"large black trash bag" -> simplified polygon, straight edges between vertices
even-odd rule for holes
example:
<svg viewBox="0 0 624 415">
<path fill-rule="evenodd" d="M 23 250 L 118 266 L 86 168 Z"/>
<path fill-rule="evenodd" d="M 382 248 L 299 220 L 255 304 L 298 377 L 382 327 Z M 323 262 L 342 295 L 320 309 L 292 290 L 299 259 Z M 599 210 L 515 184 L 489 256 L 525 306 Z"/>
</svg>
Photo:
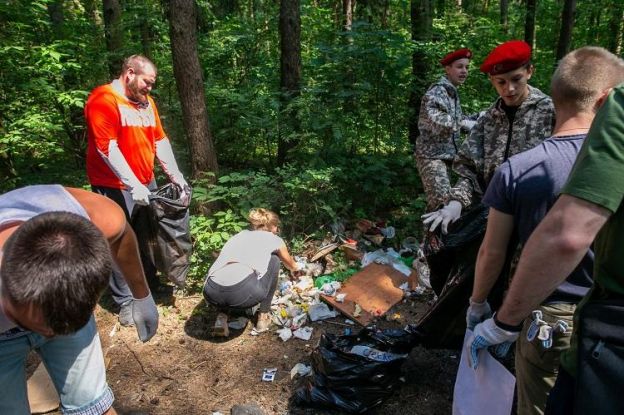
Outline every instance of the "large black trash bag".
<svg viewBox="0 0 624 415">
<path fill-rule="evenodd" d="M 151 194 L 149 206 L 135 208 L 132 218 L 133 227 L 136 231 L 141 251 L 149 258 L 158 270 L 177 286 L 181 288 L 185 286 L 186 278 L 189 271 L 192 246 L 190 231 L 189 212 L 190 195 L 184 199 L 180 198 L 180 189 L 176 185 L 169 183 L 159 188 Z"/>
<path fill-rule="evenodd" d="M 474 281 L 474 271 L 479 248 L 484 237 L 489 209 L 483 205 L 478 205 L 461 216 L 449 229 L 449 234 L 431 233 L 426 236 L 423 250 L 430 269 L 430 277 L 431 285 L 438 298 L 425 315 L 411 328 L 421 335 L 420 343 L 426 347 L 436 348 L 461 349 L 466 328 L 465 316 Z M 502 302 L 502 296 L 508 281 L 508 271 L 511 255 L 507 255 L 508 260 L 488 299 L 492 307 L 495 311 Z M 509 245 L 510 249 L 515 250 L 516 243 L 514 237 Z"/>
<path fill-rule="evenodd" d="M 325 408 L 339 409 L 352 413 L 361 413 L 379 405 L 396 390 L 401 383 L 401 366 L 415 343 L 415 336 L 404 330 L 390 330 L 378 331 L 373 326 L 362 330 L 356 335 L 337 335 L 325 334 L 321 337 L 319 345 L 312 353 L 313 378 L 306 380 L 305 384 L 294 393 L 294 404 Z"/>
</svg>

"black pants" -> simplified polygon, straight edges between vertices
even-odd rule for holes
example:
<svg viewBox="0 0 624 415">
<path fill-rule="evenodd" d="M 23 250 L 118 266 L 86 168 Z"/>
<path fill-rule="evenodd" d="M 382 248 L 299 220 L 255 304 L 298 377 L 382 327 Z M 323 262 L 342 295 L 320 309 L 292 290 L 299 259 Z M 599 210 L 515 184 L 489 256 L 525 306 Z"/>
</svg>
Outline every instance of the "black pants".
<svg viewBox="0 0 624 415">
<path fill-rule="evenodd" d="M 271 302 L 277 286 L 280 263 L 279 259 L 274 253 L 271 257 L 266 274 L 259 278 L 257 273 L 253 272 L 240 282 L 231 286 L 223 286 L 213 282 L 211 278 L 207 278 L 204 287 L 203 294 L 207 302 L 223 309 L 245 309 L 260 304 L 259 309 L 260 313 L 266 313 L 270 311 Z"/>
<path fill-rule="evenodd" d="M 112 200 L 121 207 L 124 212 L 127 221 L 131 224 L 131 215 L 134 205 L 129 191 L 120 189 L 101 186 L 91 186 L 93 192 L 107 197 Z M 115 264 L 109 283 L 112 297 L 117 305 L 121 305 L 133 299 L 133 297 L 125 279 Z M 155 267 L 149 259 L 149 256 L 141 252 L 141 260 L 147 280 L 152 282 L 156 280 L 156 271 Z M 146 186 L 151 190 L 156 190 L 156 183 L 154 180 Z"/>
</svg>

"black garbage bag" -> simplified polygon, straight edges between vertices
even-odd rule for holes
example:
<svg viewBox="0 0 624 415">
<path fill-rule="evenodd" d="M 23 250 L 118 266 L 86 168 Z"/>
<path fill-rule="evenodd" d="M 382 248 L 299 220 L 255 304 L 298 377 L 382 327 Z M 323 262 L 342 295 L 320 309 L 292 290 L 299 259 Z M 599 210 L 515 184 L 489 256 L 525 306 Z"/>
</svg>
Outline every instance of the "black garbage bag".
<svg viewBox="0 0 624 415">
<path fill-rule="evenodd" d="M 449 234 L 431 233 L 426 237 L 423 250 L 430 269 L 430 279 L 431 285 L 438 298 L 428 311 L 411 329 L 419 333 L 421 344 L 430 348 L 461 349 L 466 328 L 465 316 L 474 281 L 474 271 L 479 248 L 484 237 L 489 209 L 483 205 L 478 205 L 461 216 L 449 229 Z M 507 288 L 510 259 L 511 255 L 507 255 L 508 259 L 499 278 L 488 299 L 492 307 L 495 311 L 502 302 L 503 291 Z M 515 235 L 509 245 L 510 252 L 515 251 L 516 241 Z"/>
<path fill-rule="evenodd" d="M 401 383 L 401 366 L 415 343 L 415 336 L 406 330 L 389 330 L 379 331 L 374 327 L 369 327 L 362 330 L 356 335 L 339 335 L 324 334 L 321 338 L 319 345 L 312 353 L 312 365 L 315 375 L 294 393 L 294 404 L 324 408 L 340 409 L 351 413 L 361 413 L 379 405 L 396 390 Z"/>
<path fill-rule="evenodd" d="M 170 183 L 160 187 L 151 194 L 149 206 L 135 208 L 131 220 L 136 233 L 141 252 L 149 258 L 155 267 L 159 271 L 180 288 L 184 287 L 189 269 L 192 250 L 192 244 L 190 232 L 189 209 L 190 196 L 180 200 L 180 189 L 175 185 Z"/>
</svg>

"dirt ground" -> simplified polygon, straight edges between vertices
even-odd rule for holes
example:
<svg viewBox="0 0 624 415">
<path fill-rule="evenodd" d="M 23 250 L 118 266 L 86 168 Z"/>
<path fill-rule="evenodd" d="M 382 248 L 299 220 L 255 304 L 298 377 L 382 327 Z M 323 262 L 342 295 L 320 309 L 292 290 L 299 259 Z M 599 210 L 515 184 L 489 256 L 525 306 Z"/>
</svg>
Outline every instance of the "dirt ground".
<svg viewBox="0 0 624 415">
<path fill-rule="evenodd" d="M 301 382 L 300 377 L 290 380 L 290 370 L 297 362 L 310 363 L 310 354 L 323 332 L 342 333 L 344 326 L 336 323 L 344 323 L 344 316 L 312 324 L 314 331 L 310 342 L 294 338 L 284 343 L 273 331 L 256 337 L 251 335 L 251 323 L 242 331 L 235 331 L 226 339 L 210 338 L 207 330 L 214 321 L 216 311 L 205 303 L 200 296 L 177 297 L 159 295 L 160 325 L 157 335 L 149 342 L 144 344 L 139 341 L 134 328 L 119 327 L 115 314 L 102 307 L 97 307 L 96 314 L 108 371 L 108 381 L 116 396 L 115 408 L 122 414 L 178 414 L 183 415 L 221 413 L 228 414 L 235 404 L 255 404 L 269 414 L 338 414 L 342 412 L 296 407 L 290 403 L 290 398 Z M 404 366 L 405 384 L 388 400 L 370 412 L 374 414 L 447 414 L 451 412 L 452 387 L 459 358 L 456 353 L 445 351 L 431 351 L 416 347 Z M 425 311 L 430 295 L 425 295 L 399 304 L 390 312 L 402 315 L 398 321 L 379 321 L 379 326 L 385 328 L 398 328 L 415 321 Z M 263 368 L 278 368 L 274 382 L 261 382 Z"/>
</svg>

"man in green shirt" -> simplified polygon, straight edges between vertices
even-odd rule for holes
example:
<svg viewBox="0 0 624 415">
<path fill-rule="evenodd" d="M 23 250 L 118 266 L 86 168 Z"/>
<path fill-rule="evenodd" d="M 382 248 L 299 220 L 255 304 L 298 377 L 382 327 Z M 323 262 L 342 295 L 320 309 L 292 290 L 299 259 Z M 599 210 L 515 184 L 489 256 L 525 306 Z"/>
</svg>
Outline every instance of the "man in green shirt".
<svg viewBox="0 0 624 415">
<path fill-rule="evenodd" d="M 624 84 L 620 84 L 609 96 L 596 117 L 561 196 L 530 238 L 525 246 L 506 299 L 496 315 L 475 327 L 474 340 L 469 343 L 473 363 L 478 363 L 478 353 L 480 349 L 515 341 L 520 331 L 522 321 L 572 272 L 593 242 L 595 255 L 594 284 L 591 291 L 580 304 L 575 315 L 576 320 L 585 303 L 600 299 L 611 299 L 624 296 L 624 176 Z M 562 357 L 560 374 L 550 396 L 546 413 L 573 413 L 574 402 L 578 338 L 575 331 L 570 348 Z M 611 386 L 614 391 L 624 380 L 623 372 L 615 385 L 604 385 L 605 389 Z M 618 396 L 609 396 L 609 402 L 614 404 L 622 399 Z M 588 393 L 578 389 L 579 394 Z"/>
</svg>

